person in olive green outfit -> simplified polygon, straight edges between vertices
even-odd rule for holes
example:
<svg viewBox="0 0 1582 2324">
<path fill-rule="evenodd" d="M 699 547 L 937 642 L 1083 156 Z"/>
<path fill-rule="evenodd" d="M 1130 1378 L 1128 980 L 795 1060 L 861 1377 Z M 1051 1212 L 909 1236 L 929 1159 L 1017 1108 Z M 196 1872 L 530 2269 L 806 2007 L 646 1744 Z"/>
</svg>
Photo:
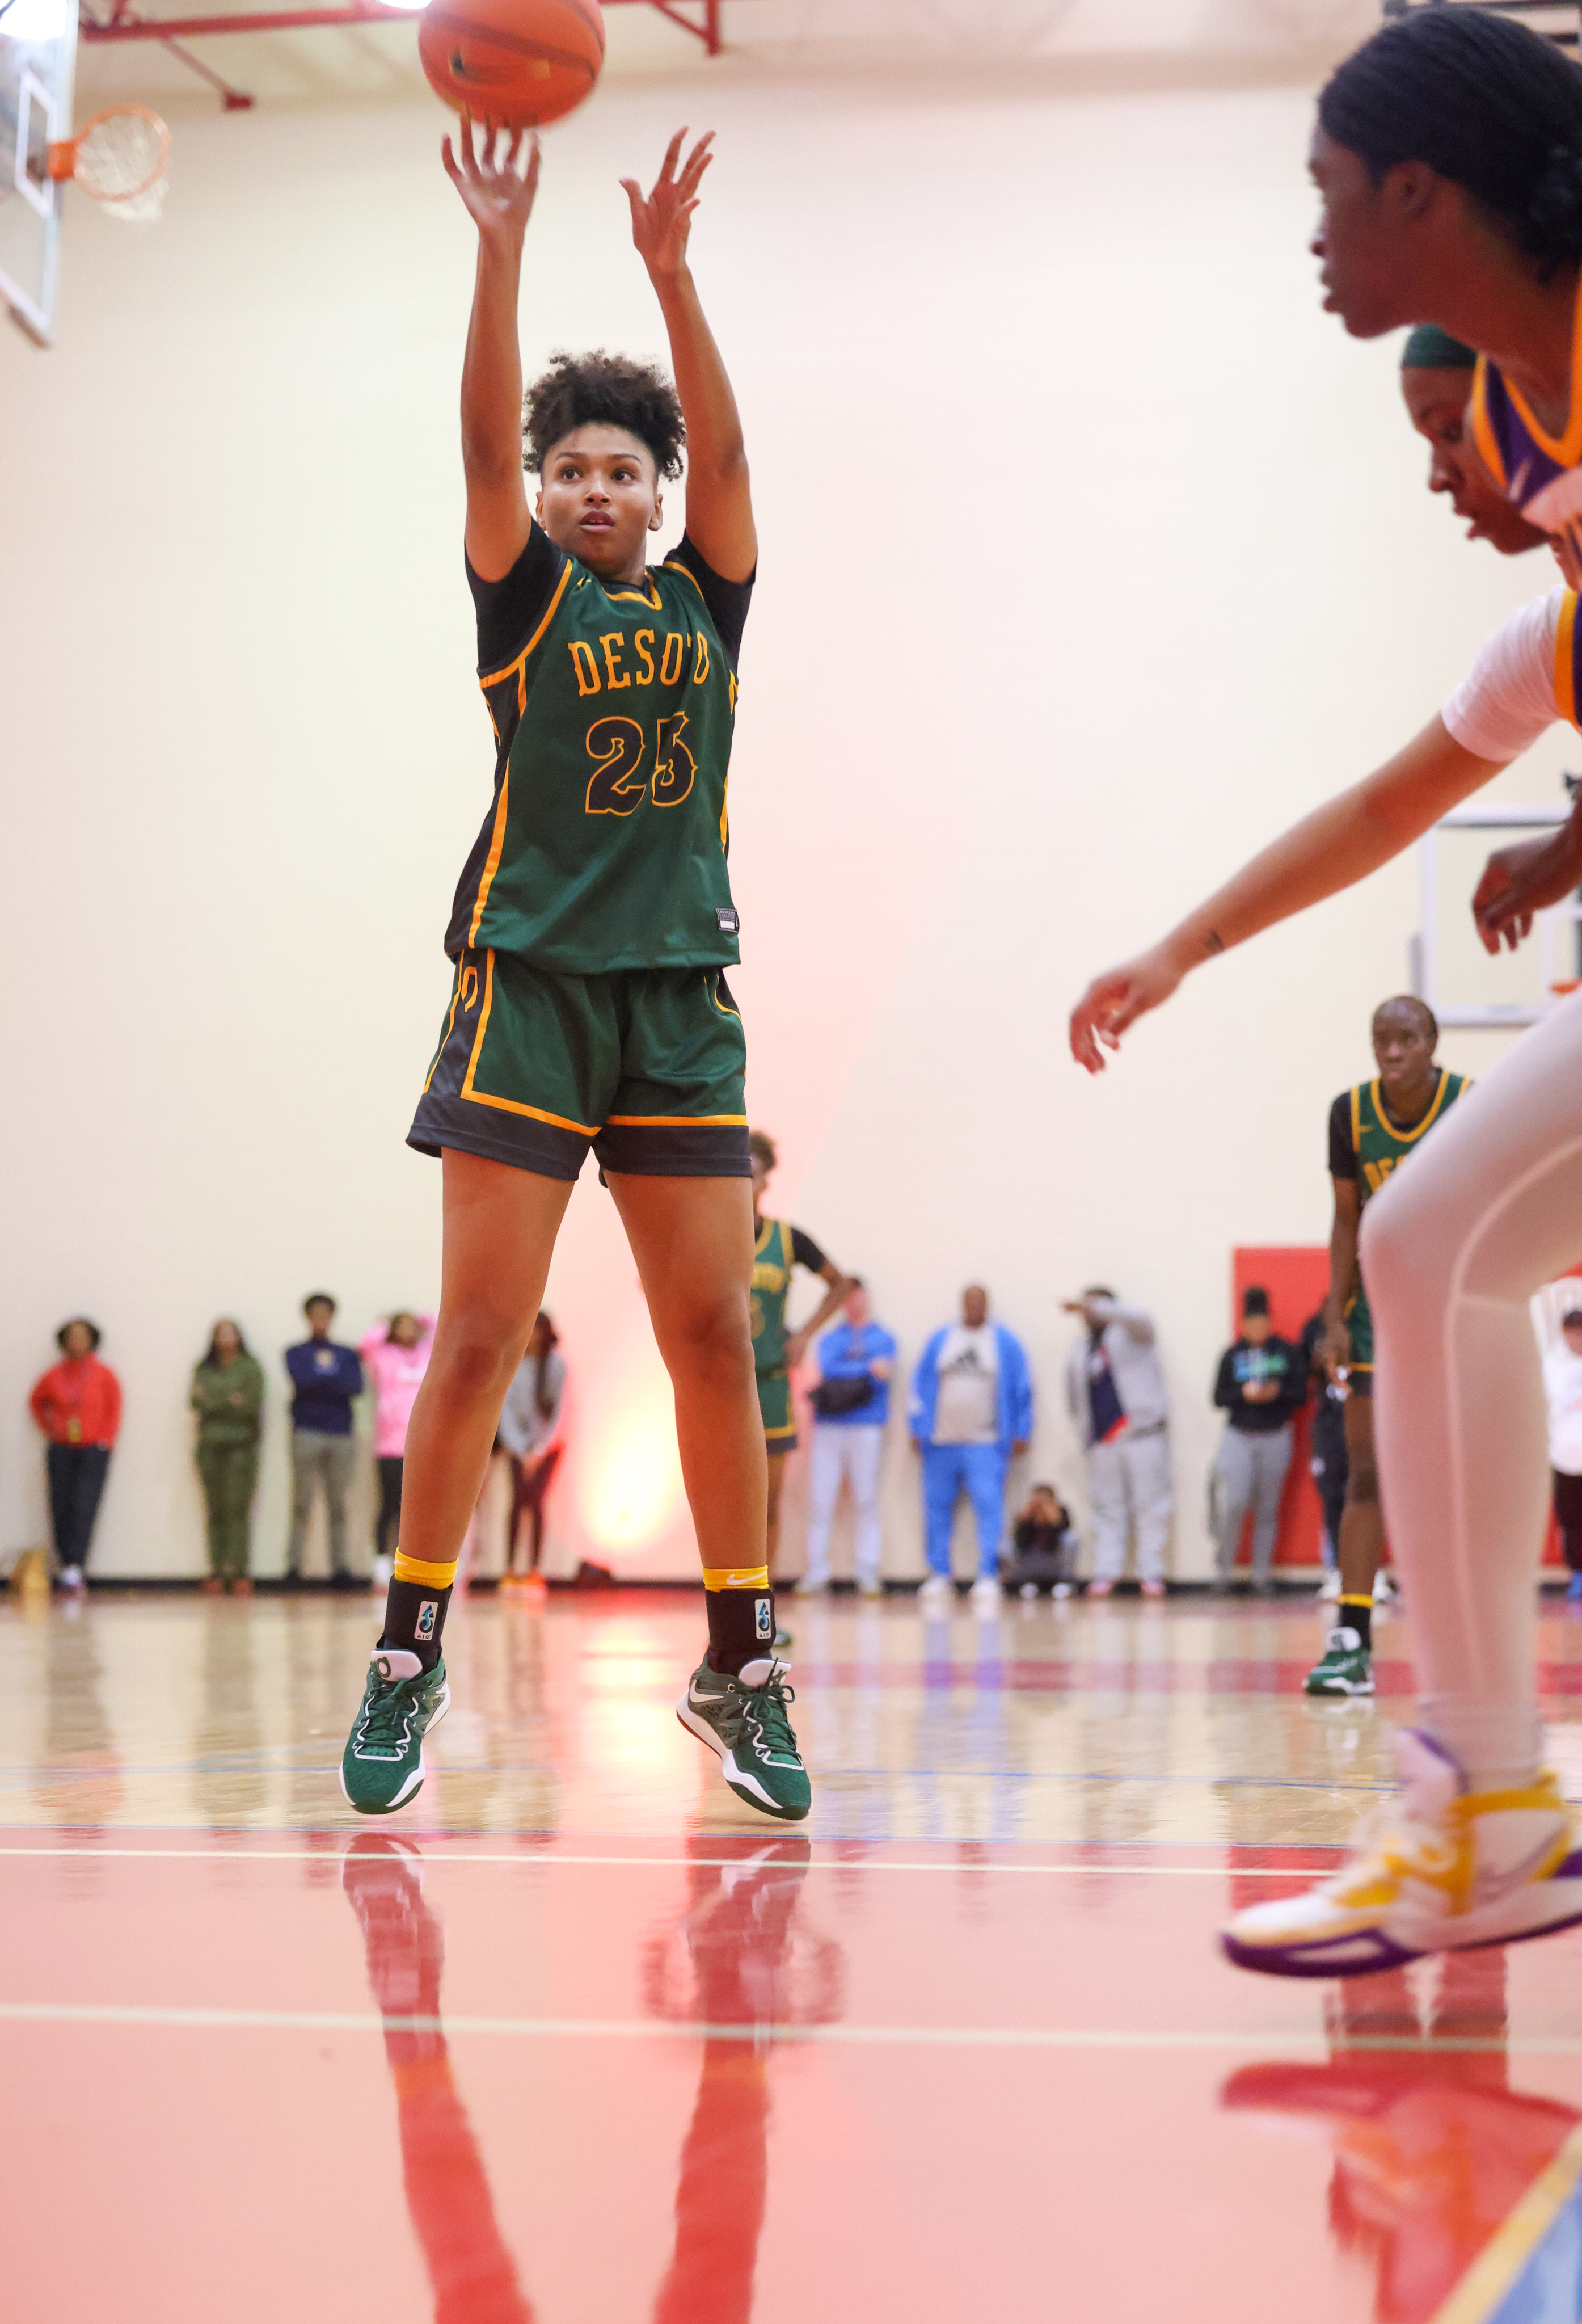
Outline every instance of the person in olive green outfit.
<svg viewBox="0 0 1582 2324">
<path fill-rule="evenodd" d="M 227 1587 L 243 1595 L 252 1591 L 248 1574 L 251 1510 L 257 1479 L 264 1379 L 262 1369 L 248 1351 L 238 1325 L 224 1317 L 214 1327 L 209 1349 L 194 1371 L 190 1402 L 198 1417 L 196 1459 L 206 1497 L 211 1576 L 203 1586 L 213 1592 Z"/>
</svg>

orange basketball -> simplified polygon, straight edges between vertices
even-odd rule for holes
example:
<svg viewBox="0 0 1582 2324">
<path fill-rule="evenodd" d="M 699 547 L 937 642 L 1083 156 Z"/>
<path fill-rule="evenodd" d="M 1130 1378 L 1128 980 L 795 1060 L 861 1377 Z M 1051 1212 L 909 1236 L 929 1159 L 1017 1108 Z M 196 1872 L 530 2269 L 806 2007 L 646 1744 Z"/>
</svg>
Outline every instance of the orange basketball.
<svg viewBox="0 0 1582 2324">
<path fill-rule="evenodd" d="M 605 54 L 603 25 L 598 0 L 432 0 L 419 20 L 418 53 L 429 84 L 456 111 L 512 127 L 538 127 L 569 112 L 592 93 Z"/>
</svg>

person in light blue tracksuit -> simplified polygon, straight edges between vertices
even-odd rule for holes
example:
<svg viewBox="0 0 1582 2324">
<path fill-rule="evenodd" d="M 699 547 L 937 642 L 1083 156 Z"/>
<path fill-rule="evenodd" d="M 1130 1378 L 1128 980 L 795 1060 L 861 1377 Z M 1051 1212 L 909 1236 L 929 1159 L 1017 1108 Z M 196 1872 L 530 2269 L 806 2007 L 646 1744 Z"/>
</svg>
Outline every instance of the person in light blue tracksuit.
<svg viewBox="0 0 1582 2324">
<path fill-rule="evenodd" d="M 956 1500 L 964 1489 L 974 1506 L 979 1553 L 978 1593 L 998 1603 L 998 1565 L 1004 1535 L 1006 1480 L 1010 1457 L 1026 1450 L 1032 1432 L 1034 1403 L 1028 1360 L 1019 1342 L 1005 1327 L 989 1322 L 989 1297 L 981 1286 L 970 1285 L 962 1296 L 961 1322 L 935 1332 L 924 1349 L 914 1373 L 909 1407 L 909 1431 L 920 1452 L 929 1574 L 923 1590 L 924 1599 L 943 1598 L 951 1592 L 951 1536 Z"/>
</svg>

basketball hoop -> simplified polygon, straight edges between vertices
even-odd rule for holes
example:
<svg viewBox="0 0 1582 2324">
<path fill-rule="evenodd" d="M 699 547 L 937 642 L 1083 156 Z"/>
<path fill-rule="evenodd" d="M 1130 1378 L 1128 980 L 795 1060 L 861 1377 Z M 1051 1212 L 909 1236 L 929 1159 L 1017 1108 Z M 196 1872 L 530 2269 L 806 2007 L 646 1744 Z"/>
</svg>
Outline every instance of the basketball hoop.
<svg viewBox="0 0 1582 2324">
<path fill-rule="evenodd" d="M 166 190 L 170 146 L 170 129 L 155 113 L 140 104 L 114 105 L 91 117 L 75 138 L 49 145 L 49 176 L 55 180 L 73 180 L 112 216 L 126 222 L 152 222 L 161 215 Z"/>
</svg>

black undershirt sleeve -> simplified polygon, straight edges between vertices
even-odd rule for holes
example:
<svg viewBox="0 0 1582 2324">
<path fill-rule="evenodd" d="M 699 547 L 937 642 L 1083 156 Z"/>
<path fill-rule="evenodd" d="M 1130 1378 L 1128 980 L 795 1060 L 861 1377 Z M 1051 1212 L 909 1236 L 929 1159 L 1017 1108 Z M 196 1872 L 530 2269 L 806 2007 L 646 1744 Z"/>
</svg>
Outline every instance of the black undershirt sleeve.
<svg viewBox="0 0 1582 2324">
<path fill-rule="evenodd" d="M 793 1263 L 821 1275 L 827 1263 L 825 1256 L 818 1245 L 802 1229 L 793 1226 L 791 1231 Z"/>
<path fill-rule="evenodd" d="M 1351 1120 L 1351 1093 L 1347 1090 L 1337 1097 L 1330 1110 L 1329 1120 L 1329 1172 L 1337 1180 L 1355 1181 L 1358 1176 L 1357 1158 L 1353 1142 Z"/>
<path fill-rule="evenodd" d="M 509 573 L 497 581 L 483 581 L 465 558 L 465 568 L 476 611 L 479 672 L 483 677 L 510 663 L 522 650 L 547 609 L 567 558 L 533 521 L 525 547 Z"/>
<path fill-rule="evenodd" d="M 695 581 L 734 670 L 739 667 L 741 640 L 756 580 L 756 571 L 744 582 L 727 581 L 712 567 L 687 535 L 664 561 L 681 564 Z"/>
</svg>

